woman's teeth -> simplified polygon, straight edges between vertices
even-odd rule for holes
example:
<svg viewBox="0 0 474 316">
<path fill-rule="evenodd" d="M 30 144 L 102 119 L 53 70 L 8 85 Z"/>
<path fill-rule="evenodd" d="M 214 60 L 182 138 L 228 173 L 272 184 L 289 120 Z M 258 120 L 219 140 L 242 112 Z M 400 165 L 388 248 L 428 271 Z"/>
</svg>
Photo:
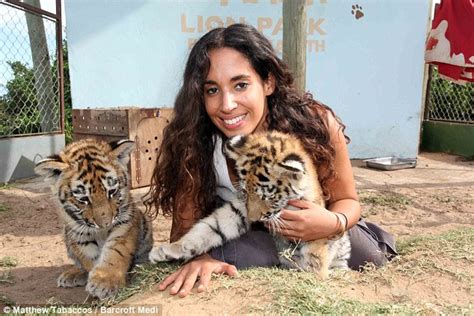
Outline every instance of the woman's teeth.
<svg viewBox="0 0 474 316">
<path fill-rule="evenodd" d="M 232 125 L 236 124 L 245 118 L 245 115 L 240 115 L 242 116 L 239 116 L 229 120 L 224 120 L 224 123 L 227 125 Z"/>
</svg>

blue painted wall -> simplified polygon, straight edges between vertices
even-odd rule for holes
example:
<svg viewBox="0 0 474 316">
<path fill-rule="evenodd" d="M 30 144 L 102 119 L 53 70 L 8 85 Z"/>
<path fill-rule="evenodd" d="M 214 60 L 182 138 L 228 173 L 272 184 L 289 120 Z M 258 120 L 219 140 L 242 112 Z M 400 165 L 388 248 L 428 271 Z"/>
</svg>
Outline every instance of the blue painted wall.
<svg viewBox="0 0 474 316">
<path fill-rule="evenodd" d="M 416 157 L 418 149 L 424 64 L 423 57 L 425 36 L 429 12 L 429 0 L 372 0 L 348 1 L 308 0 L 308 26 L 307 87 L 317 98 L 331 106 L 347 125 L 347 132 L 352 139 L 350 149 L 352 158 L 363 158 L 393 155 L 404 157 Z M 210 28 L 242 20 L 255 26 L 271 39 L 277 50 L 281 50 L 281 1 L 275 0 L 126 0 L 116 1 L 78 0 L 66 1 L 67 33 L 74 108 L 97 108 L 127 106 L 152 107 L 172 107 L 174 98 L 181 84 L 182 73 L 190 45 Z M 353 7 L 356 3 L 364 16 L 357 19 Z"/>
</svg>

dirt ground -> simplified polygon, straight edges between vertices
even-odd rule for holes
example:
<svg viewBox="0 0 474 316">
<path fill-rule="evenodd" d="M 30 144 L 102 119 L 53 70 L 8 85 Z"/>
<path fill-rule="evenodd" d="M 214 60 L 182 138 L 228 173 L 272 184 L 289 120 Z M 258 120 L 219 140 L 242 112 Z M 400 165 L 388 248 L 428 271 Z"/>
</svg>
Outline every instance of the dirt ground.
<svg viewBox="0 0 474 316">
<path fill-rule="evenodd" d="M 354 162 L 354 172 L 358 190 L 363 204 L 363 215 L 394 234 L 398 239 L 421 235 L 434 235 L 454 229 L 474 226 L 474 163 L 455 156 L 444 154 L 423 153 L 419 155 L 417 168 L 387 172 L 369 169 L 359 162 Z M 56 205 L 49 188 L 38 177 L 0 187 L 0 259 L 10 257 L 15 263 L 10 266 L 3 264 L 0 268 L 0 306 L 10 303 L 21 304 L 41 304 L 59 302 L 66 304 L 87 302 L 88 298 L 84 288 L 65 289 L 56 287 L 56 278 L 71 264 L 62 241 L 61 226 L 56 213 Z M 406 277 L 395 278 L 390 285 L 378 288 L 364 287 L 359 284 L 348 284 L 343 290 L 344 295 L 368 302 L 388 301 L 401 296 L 413 302 L 423 300 L 429 302 L 440 300 L 445 303 L 466 306 L 472 304 L 472 284 L 466 288 L 446 277 L 433 274 L 431 279 L 424 282 L 412 282 Z M 186 312 L 219 314 L 224 313 L 236 314 L 243 302 L 240 294 L 241 286 L 205 294 L 193 294 L 182 300 L 162 292 L 153 291 L 131 298 L 126 302 L 137 304 L 163 304 L 166 314 Z M 164 218 L 158 218 L 154 223 L 155 242 L 167 242 L 170 222 Z M 462 269 L 472 277 L 474 272 L 471 264 L 455 268 Z M 138 200 L 147 190 L 140 189 L 133 192 L 134 198 Z M 251 295 L 255 301 L 260 295 Z M 255 294 L 260 291 L 254 288 Z"/>
</svg>

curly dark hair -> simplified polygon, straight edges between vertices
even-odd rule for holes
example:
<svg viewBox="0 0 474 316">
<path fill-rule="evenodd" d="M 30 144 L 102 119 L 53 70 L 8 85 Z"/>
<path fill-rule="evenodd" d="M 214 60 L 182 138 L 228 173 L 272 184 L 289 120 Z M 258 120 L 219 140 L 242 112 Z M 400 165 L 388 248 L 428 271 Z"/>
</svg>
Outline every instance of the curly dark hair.
<svg viewBox="0 0 474 316">
<path fill-rule="evenodd" d="M 330 142 L 328 127 L 328 115 L 333 115 L 344 132 L 345 127 L 330 108 L 314 99 L 310 93 L 299 93 L 294 86 L 293 77 L 285 63 L 278 58 L 270 42 L 252 26 L 243 24 L 234 24 L 228 27 L 213 29 L 202 37 L 192 48 L 184 71 L 183 84 L 176 98 L 174 106 L 174 116 L 168 126 L 164 129 L 163 140 L 157 159 L 153 174 L 152 183 L 145 202 L 149 214 L 155 218 L 160 208 L 165 216 L 180 211 L 178 204 L 186 197 L 191 200 L 200 212 L 200 216 L 205 216 L 213 210 L 215 205 L 216 177 L 213 161 L 215 134 L 225 137 L 212 123 L 206 112 L 204 104 L 204 85 L 210 66 L 209 52 L 214 49 L 223 48 L 231 48 L 241 53 L 247 58 L 262 80 L 267 80 L 270 75 L 274 77 L 275 87 L 273 94 L 267 97 L 268 111 L 266 122 L 269 129 L 297 135 L 318 167 L 319 177 L 326 199 L 329 199 L 328 183 L 336 177 L 333 164 L 335 151 Z"/>
</svg>

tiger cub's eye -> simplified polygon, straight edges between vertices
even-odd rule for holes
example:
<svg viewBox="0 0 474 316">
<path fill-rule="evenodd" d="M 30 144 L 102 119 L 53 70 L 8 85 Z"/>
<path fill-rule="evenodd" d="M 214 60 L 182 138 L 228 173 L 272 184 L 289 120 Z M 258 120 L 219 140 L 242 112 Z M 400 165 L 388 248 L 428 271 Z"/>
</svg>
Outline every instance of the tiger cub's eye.
<svg viewBox="0 0 474 316">
<path fill-rule="evenodd" d="M 86 192 L 86 188 L 82 185 L 77 186 L 76 188 L 72 189 L 73 196 L 74 195 L 84 195 Z"/>
<path fill-rule="evenodd" d="M 108 197 L 110 198 L 115 195 L 118 191 L 118 188 L 111 188 L 113 189 L 109 189 L 108 192 Z"/>
<path fill-rule="evenodd" d="M 88 197 L 87 196 L 83 196 L 85 197 L 78 198 L 78 201 L 85 204 L 89 204 L 89 202 L 90 202 Z"/>
</svg>

